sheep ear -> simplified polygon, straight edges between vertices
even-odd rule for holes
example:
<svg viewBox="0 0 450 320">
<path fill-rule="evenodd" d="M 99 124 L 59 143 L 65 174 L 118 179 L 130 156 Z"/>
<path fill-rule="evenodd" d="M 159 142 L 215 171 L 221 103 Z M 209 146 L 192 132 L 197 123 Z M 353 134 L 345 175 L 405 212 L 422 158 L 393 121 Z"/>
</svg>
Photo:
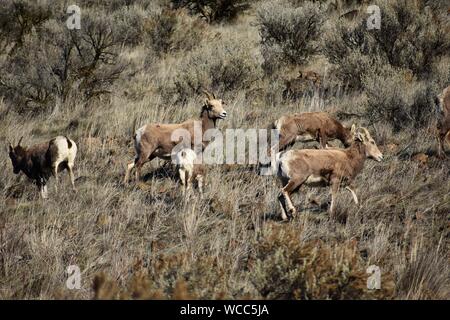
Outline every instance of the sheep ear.
<svg viewBox="0 0 450 320">
<path fill-rule="evenodd" d="M 9 152 L 14 152 L 14 151 L 13 147 L 11 143 L 9 143 L 8 150 L 9 148 Z"/>
<path fill-rule="evenodd" d="M 18 144 L 17 145 L 17 146 L 21 146 L 21 143 L 23 139 L 23 135 L 19 140 Z"/>
<path fill-rule="evenodd" d="M 353 135 L 356 131 L 356 125 L 354 122 L 351 127 L 351 132 Z"/>
<path fill-rule="evenodd" d="M 205 105 L 208 106 L 210 105 L 210 100 L 209 99 L 205 99 Z"/>
</svg>

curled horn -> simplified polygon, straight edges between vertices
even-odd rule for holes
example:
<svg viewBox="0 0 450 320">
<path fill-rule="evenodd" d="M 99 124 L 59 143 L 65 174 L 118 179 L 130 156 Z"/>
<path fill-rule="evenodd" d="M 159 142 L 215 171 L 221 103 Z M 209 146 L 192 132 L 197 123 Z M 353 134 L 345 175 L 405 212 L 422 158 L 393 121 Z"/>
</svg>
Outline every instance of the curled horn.
<svg viewBox="0 0 450 320">
<path fill-rule="evenodd" d="M 370 136 L 370 134 L 366 128 L 362 127 L 360 128 L 362 129 L 364 133 L 366 138 L 369 138 Z"/>
<path fill-rule="evenodd" d="M 355 137 L 359 138 L 362 141 L 364 141 L 370 137 L 370 135 L 367 129 L 363 127 L 358 127 L 355 132 Z"/>
<path fill-rule="evenodd" d="M 210 92 L 205 89 L 202 89 L 201 92 L 203 92 L 210 100 L 215 99 L 215 95 L 210 93 Z"/>
</svg>

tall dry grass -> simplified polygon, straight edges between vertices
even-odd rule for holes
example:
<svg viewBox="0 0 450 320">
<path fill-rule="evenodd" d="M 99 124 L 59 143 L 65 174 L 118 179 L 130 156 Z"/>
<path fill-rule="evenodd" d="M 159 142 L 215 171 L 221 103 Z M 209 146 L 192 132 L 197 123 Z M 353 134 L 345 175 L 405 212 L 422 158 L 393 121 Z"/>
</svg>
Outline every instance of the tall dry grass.
<svg viewBox="0 0 450 320">
<path fill-rule="evenodd" d="M 111 93 L 86 100 L 75 94 L 68 103 L 36 113 L 24 112 L 3 90 L 0 102 L 0 143 L 5 146 L 0 155 L 0 169 L 3 173 L 0 183 L 0 297 L 18 299 L 70 299 L 111 298 L 140 299 L 169 298 L 219 299 L 224 298 L 351 299 L 449 299 L 449 224 L 450 202 L 449 163 L 434 158 L 435 144 L 432 118 L 418 130 L 406 125 L 396 132 L 389 122 L 372 123 L 366 113 L 371 96 L 367 92 L 350 90 L 331 74 L 326 74 L 324 57 L 309 57 L 308 64 L 328 78 L 330 88 L 338 84 L 340 94 L 329 97 L 320 91 L 294 99 L 282 99 L 283 80 L 292 74 L 281 68 L 278 74 L 264 75 L 259 68 L 264 64 L 256 15 L 257 3 L 231 23 L 204 25 L 196 15 L 174 14 L 179 24 L 205 33 L 198 44 L 188 43 L 186 47 L 181 46 L 178 31 L 173 32 L 178 51 L 161 51 L 157 55 L 147 29 L 153 24 L 142 24 L 142 41 L 134 42 L 127 38 L 117 49 L 119 62 L 126 66 L 125 72 L 107 87 Z M 284 114 L 308 111 L 331 111 L 347 125 L 357 122 L 368 127 L 386 158 L 381 164 L 368 160 L 356 182 L 360 205 L 355 206 L 349 193 L 342 192 L 337 204 L 338 221 L 330 220 L 327 213 L 329 190 L 304 188 L 293 198 L 300 214 L 289 224 L 280 222 L 277 200 L 278 185 L 274 177 L 257 175 L 251 166 L 214 165 L 208 168 L 204 199 L 194 196 L 187 201 L 183 197 L 174 169 L 159 159 L 145 166 L 143 182 L 126 186 L 121 183 L 126 163 L 135 157 L 132 142 L 133 128 L 148 122 L 179 122 L 198 115 L 205 97 L 188 88 L 193 79 L 205 83 L 227 102 L 228 119 L 219 123 L 219 128 L 266 128 L 271 121 Z M 13 175 L 6 148 L 8 140 L 17 141 L 23 134 L 26 145 L 46 140 L 65 133 L 77 142 L 79 149 L 76 161 L 77 193 L 72 192 L 64 172 L 58 194 L 50 180 L 50 199 L 44 202 L 23 175 Z M 153 2 L 134 0 L 128 13 L 160 18 L 164 1 Z M 366 288 L 366 268 L 371 265 L 380 266 L 382 291 L 371 291 Z M 81 290 L 69 290 L 66 286 L 68 265 L 78 265 L 81 270 Z M 429 156 L 425 165 L 413 159 L 418 152 Z M 248 70 L 238 79 L 240 62 Z M 0 62 L 5 63 L 11 53 L 2 52 Z M 236 87 L 221 79 L 242 81 Z M 216 73 L 218 67 L 229 63 L 230 68 Z M 106 10 L 123 7 L 120 1 Z M 290 71 L 308 66 L 294 64 Z M 329 20 L 338 19 L 332 10 Z"/>
</svg>

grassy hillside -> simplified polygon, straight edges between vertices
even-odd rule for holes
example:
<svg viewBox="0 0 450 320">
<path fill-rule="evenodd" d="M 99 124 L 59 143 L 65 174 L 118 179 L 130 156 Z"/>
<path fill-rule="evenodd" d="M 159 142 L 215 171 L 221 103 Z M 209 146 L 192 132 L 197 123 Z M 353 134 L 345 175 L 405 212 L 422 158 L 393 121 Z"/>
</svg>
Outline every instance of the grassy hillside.
<svg viewBox="0 0 450 320">
<path fill-rule="evenodd" d="M 450 161 L 436 158 L 436 110 L 433 98 L 450 84 L 450 28 L 445 1 L 371 1 L 381 8 L 381 30 L 367 30 L 367 1 L 205 1 L 133 0 L 77 0 L 81 13 L 81 30 L 68 30 L 65 2 L 4 0 L 0 5 L 0 144 L 5 145 L 0 160 L 0 298 L 42 299 L 47 298 L 150 298 L 391 299 L 449 299 Z M 133 129 L 149 122 L 178 122 L 198 116 L 205 98 L 198 90 L 204 86 L 226 101 L 227 119 L 219 122 L 219 128 L 264 128 L 283 114 L 310 111 L 328 111 L 348 126 L 355 122 L 368 128 L 386 159 L 380 163 L 368 160 L 356 182 L 360 205 L 356 206 L 348 192 L 342 192 L 337 204 L 338 221 L 328 219 L 329 190 L 304 188 L 293 199 L 299 213 L 290 223 L 281 222 L 277 197 L 280 187 L 274 176 L 258 176 L 252 166 L 236 165 L 209 166 L 204 198 L 184 199 L 172 165 L 158 159 L 145 166 L 143 182 L 126 186 L 122 182 L 127 162 L 134 158 Z M 57 135 L 69 135 L 79 147 L 75 168 L 77 192 L 72 192 L 67 173 L 61 174 L 58 194 L 51 179 L 48 200 L 43 201 L 24 175 L 14 175 L 7 151 L 8 140 L 15 143 L 24 135 L 24 146 L 48 140 Z M 286 81 L 297 77 L 299 70 L 316 71 L 322 78 L 317 86 L 307 81 L 285 94 Z M 381 290 L 368 290 L 366 268 L 372 264 L 381 267 Z M 80 290 L 69 290 L 66 286 L 68 265 L 78 265 L 82 273 Z M 356 9 L 354 16 L 342 15 Z"/>
</svg>

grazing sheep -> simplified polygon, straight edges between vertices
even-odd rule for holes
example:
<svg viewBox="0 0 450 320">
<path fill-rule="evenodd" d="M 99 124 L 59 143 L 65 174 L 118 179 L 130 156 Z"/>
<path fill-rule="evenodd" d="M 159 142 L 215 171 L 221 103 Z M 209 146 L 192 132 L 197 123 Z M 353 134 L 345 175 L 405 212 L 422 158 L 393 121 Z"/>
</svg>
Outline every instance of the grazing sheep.
<svg viewBox="0 0 450 320">
<path fill-rule="evenodd" d="M 139 182 L 141 168 L 146 163 L 157 157 L 168 160 L 170 159 L 172 150 L 180 141 L 172 141 L 172 135 L 175 130 L 180 129 L 184 129 L 191 134 L 191 148 L 194 148 L 194 125 L 196 121 L 201 121 L 202 131 L 203 133 L 210 129 L 215 128 L 217 120 L 226 118 L 227 114 L 223 107 L 224 102 L 213 95 L 205 91 L 207 97 L 205 104 L 202 108 L 199 120 L 195 119 L 188 120 L 179 124 L 148 124 L 138 129 L 134 136 L 134 141 L 136 153 L 135 161 L 128 164 L 124 180 L 124 183 L 127 184 L 129 179 L 129 175 L 132 169 L 136 166 L 136 182 Z M 204 148 L 208 142 L 202 141 Z"/>
<path fill-rule="evenodd" d="M 299 71 L 298 77 L 289 80 L 285 80 L 284 83 L 285 88 L 282 93 L 283 99 L 287 99 L 290 98 L 295 99 L 300 98 L 303 94 L 314 91 L 320 88 L 321 84 L 321 76 L 313 71 Z"/>
<path fill-rule="evenodd" d="M 185 148 L 175 154 L 175 162 L 177 166 L 180 179 L 183 186 L 183 194 L 186 195 L 186 192 L 190 190 L 192 184 L 194 179 L 197 181 L 198 188 L 201 196 L 203 196 L 203 187 L 205 172 L 205 168 L 203 164 L 196 164 L 197 155 L 193 149 Z"/>
<path fill-rule="evenodd" d="M 51 175 L 55 176 L 56 182 L 55 186 L 57 190 L 58 177 L 57 177 L 58 171 L 68 169 L 73 190 L 75 191 L 73 168 L 77 151 L 77 147 L 74 141 L 64 136 L 57 136 L 48 142 L 37 144 L 27 148 L 21 146 L 22 137 L 15 148 L 9 143 L 9 155 L 13 165 L 13 171 L 15 175 L 21 171 L 37 185 L 44 199 L 48 198 L 47 186 L 47 182 Z"/>
<path fill-rule="evenodd" d="M 322 77 L 317 73 L 313 71 L 299 71 L 299 78 L 302 78 L 306 80 L 311 81 L 317 86 L 320 86 L 322 80 L 321 79 Z"/>
<path fill-rule="evenodd" d="M 382 161 L 383 157 L 376 144 L 366 129 L 361 127 L 357 129 L 354 125 L 351 132 L 354 138 L 353 142 L 349 148 L 345 149 L 336 149 L 338 148 L 316 150 L 312 149 L 292 150 L 278 153 L 276 157 L 277 175 L 281 181 L 283 186 L 278 198 L 282 211 L 282 219 L 286 220 L 293 217 L 296 212 L 296 210 L 292 203 L 290 196 L 304 184 L 316 187 L 327 186 L 331 186 L 331 194 L 332 198 L 330 208 L 330 216 L 334 218 L 334 207 L 337 194 L 340 186 L 345 186 L 351 193 L 356 204 L 358 204 L 358 199 L 355 193 L 350 187 L 355 178 L 363 168 L 364 164 L 366 158 L 372 158 L 378 161 Z"/>
<path fill-rule="evenodd" d="M 349 128 L 345 128 L 339 121 L 333 118 L 327 112 L 309 112 L 307 113 L 302 113 L 282 116 L 272 124 L 272 128 L 279 130 L 279 150 L 282 151 L 293 144 L 297 141 L 306 141 L 317 140 L 322 148 L 326 147 L 328 141 L 334 139 L 339 139 L 347 148 L 352 142 L 352 137 Z"/>
</svg>

